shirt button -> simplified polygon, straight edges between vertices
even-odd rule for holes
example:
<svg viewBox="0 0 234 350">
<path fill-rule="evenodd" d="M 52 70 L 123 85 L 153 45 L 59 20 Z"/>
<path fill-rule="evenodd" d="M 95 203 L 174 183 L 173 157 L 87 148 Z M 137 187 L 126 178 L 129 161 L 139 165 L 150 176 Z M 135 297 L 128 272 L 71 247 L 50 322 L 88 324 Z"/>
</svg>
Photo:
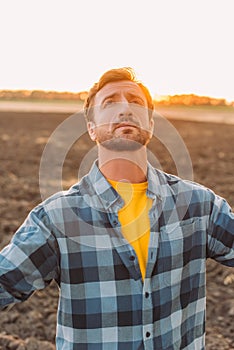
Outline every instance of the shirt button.
<svg viewBox="0 0 234 350">
<path fill-rule="evenodd" d="M 146 332 L 146 337 L 149 338 L 151 334 L 150 332 Z"/>
<path fill-rule="evenodd" d="M 145 297 L 148 298 L 149 297 L 149 293 L 147 292 L 145 292 Z"/>
<path fill-rule="evenodd" d="M 129 257 L 130 262 L 131 261 L 134 261 L 135 259 L 135 255 L 134 257 L 133 255 Z"/>
</svg>

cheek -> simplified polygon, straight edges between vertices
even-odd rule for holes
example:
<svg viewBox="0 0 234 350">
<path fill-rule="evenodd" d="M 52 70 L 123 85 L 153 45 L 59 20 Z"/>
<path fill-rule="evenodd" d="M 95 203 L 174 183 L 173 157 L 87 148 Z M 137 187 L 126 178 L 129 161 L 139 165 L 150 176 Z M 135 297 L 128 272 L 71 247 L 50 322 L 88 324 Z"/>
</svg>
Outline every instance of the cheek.
<svg viewBox="0 0 234 350">
<path fill-rule="evenodd" d="M 97 126 L 104 126 L 104 125 L 113 123 L 116 113 L 116 108 L 113 107 L 113 108 L 110 107 L 104 110 L 100 110 L 96 111 L 95 116 L 95 122 Z"/>
<path fill-rule="evenodd" d="M 110 124 L 104 124 L 96 126 L 96 136 L 99 137 L 107 137 L 112 134 L 111 127 L 110 129 Z"/>
<path fill-rule="evenodd" d="M 141 123 L 142 129 L 143 129 L 148 132 L 152 132 L 153 128 L 153 124 L 149 118 L 148 114 L 147 114 L 141 117 Z"/>
</svg>

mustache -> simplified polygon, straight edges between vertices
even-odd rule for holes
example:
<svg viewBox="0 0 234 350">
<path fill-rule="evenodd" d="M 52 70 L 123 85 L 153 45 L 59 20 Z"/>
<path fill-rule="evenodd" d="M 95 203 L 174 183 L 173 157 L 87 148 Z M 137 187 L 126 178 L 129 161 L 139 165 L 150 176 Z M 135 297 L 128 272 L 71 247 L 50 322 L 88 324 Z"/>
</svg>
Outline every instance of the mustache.
<svg viewBox="0 0 234 350">
<path fill-rule="evenodd" d="M 127 116 L 120 119 L 116 120 L 112 123 L 114 129 L 115 129 L 122 125 L 127 125 L 135 127 L 140 128 L 141 125 L 140 124 L 136 119 L 130 116 Z"/>
</svg>

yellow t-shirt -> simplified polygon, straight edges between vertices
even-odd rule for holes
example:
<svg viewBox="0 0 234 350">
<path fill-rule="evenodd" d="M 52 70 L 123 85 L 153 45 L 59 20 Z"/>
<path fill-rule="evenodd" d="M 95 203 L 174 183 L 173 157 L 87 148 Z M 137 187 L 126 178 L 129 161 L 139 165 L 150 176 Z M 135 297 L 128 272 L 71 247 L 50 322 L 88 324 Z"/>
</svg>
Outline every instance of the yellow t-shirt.
<svg viewBox="0 0 234 350">
<path fill-rule="evenodd" d="M 150 222 L 148 213 L 152 206 L 152 200 L 146 196 L 146 193 L 148 182 L 138 183 L 117 182 L 112 180 L 108 180 L 114 189 L 117 191 L 124 201 L 124 206 L 120 209 L 118 213 L 118 217 L 120 222 L 123 235 L 129 242 L 134 249 L 137 255 L 140 267 L 143 280 L 146 272 L 146 267 L 148 255 L 148 248 L 150 233 Z"/>
</svg>

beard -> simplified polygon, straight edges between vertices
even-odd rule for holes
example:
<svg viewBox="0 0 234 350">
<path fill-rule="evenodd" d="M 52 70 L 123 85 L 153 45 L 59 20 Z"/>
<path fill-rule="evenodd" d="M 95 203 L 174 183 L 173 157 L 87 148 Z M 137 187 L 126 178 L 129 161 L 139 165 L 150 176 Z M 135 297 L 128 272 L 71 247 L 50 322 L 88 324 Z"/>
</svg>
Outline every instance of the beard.
<svg viewBox="0 0 234 350">
<path fill-rule="evenodd" d="M 147 145 L 149 142 L 151 137 L 151 133 L 145 130 L 138 128 L 126 128 L 125 132 L 117 133 L 113 132 L 109 132 L 105 130 L 99 130 L 97 133 L 97 140 L 100 145 L 109 150 L 114 151 L 136 151 Z"/>
</svg>

